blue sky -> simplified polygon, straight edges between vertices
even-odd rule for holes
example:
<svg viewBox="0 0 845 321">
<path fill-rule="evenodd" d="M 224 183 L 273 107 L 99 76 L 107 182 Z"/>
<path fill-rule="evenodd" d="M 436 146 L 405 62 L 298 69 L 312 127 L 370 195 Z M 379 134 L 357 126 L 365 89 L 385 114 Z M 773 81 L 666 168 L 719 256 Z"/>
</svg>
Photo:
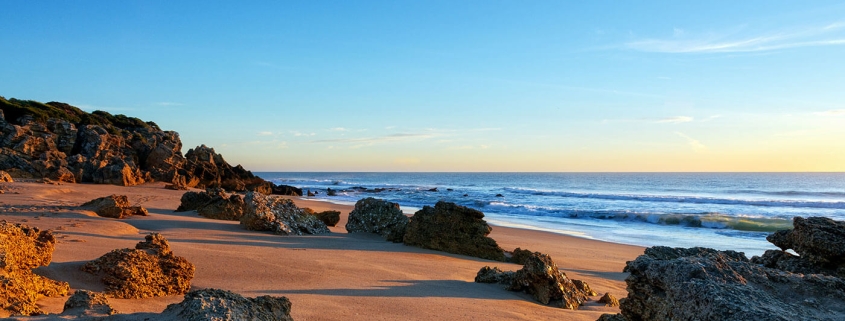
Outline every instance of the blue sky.
<svg viewBox="0 0 845 321">
<path fill-rule="evenodd" d="M 165 129 L 179 131 L 186 149 L 201 144 L 212 146 L 228 160 L 254 170 L 316 171 L 845 171 L 845 4 L 834 1 L 743 1 L 675 2 L 453 1 L 324 1 L 231 3 L 127 1 L 30 1 L 6 3 L 0 15 L 0 95 L 10 98 L 66 102 L 90 111 L 98 109 L 154 121 Z"/>
</svg>

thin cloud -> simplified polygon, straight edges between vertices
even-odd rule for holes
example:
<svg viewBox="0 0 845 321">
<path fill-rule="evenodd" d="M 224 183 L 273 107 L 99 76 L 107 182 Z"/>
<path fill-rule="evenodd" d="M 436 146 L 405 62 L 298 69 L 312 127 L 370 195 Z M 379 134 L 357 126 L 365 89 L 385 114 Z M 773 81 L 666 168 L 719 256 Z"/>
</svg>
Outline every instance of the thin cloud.
<svg viewBox="0 0 845 321">
<path fill-rule="evenodd" d="M 834 110 L 830 110 L 819 112 L 812 113 L 815 115 L 822 116 L 831 116 L 836 117 L 841 116 L 845 116 L 845 109 L 838 109 Z"/>
<path fill-rule="evenodd" d="M 328 139 L 316 140 L 312 141 L 312 143 L 344 143 L 371 144 L 385 142 L 390 142 L 417 139 L 425 139 L 433 137 L 433 135 L 426 134 L 396 133 L 398 134 L 393 134 L 375 137 L 353 138 Z"/>
<path fill-rule="evenodd" d="M 657 123 L 682 123 L 691 122 L 695 119 L 693 117 L 685 116 L 677 116 L 673 117 L 665 118 L 654 121 Z"/>
<path fill-rule="evenodd" d="M 340 132 L 347 131 L 349 130 L 343 127 L 336 127 L 328 129 L 331 131 L 335 131 Z"/>
<path fill-rule="evenodd" d="M 677 135 L 687 140 L 687 144 L 692 148 L 693 152 L 698 153 L 703 153 L 707 151 L 707 147 L 699 141 L 687 135 L 680 132 L 675 132 Z"/>
<path fill-rule="evenodd" d="M 258 133 L 258 136 L 272 136 L 273 134 L 273 132 L 267 131 L 263 131 Z"/>
<path fill-rule="evenodd" d="M 845 26 L 845 22 L 836 22 L 820 27 L 809 27 L 802 29 L 792 28 L 797 31 L 779 32 L 773 32 L 757 35 L 732 36 L 727 33 L 720 35 L 714 34 L 696 37 L 688 37 L 686 32 L 678 32 L 679 29 L 674 29 L 673 36 L 667 39 L 644 39 L 625 43 L 624 47 L 634 50 L 648 52 L 681 54 L 686 53 L 722 53 L 755 52 L 804 47 L 809 47 L 845 45 L 845 35 L 840 32 Z"/>
</svg>

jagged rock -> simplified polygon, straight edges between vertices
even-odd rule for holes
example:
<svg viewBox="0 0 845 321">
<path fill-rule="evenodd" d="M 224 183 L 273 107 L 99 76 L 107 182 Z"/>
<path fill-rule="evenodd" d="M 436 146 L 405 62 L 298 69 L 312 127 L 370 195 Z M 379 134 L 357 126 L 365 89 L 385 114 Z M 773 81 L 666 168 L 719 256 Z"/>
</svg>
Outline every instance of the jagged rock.
<svg viewBox="0 0 845 321">
<path fill-rule="evenodd" d="M 550 256 L 535 251 L 526 259 L 523 268 L 515 272 L 502 272 L 499 268 L 486 266 L 481 269 L 474 280 L 480 283 L 496 283 L 505 284 L 508 291 L 521 291 L 530 294 L 538 301 L 544 304 L 569 309 L 576 309 L 588 300 L 588 296 L 596 295 L 585 282 L 578 280 L 571 280 L 563 272 L 559 271 Z"/>
<path fill-rule="evenodd" d="M 267 196 L 261 193 L 252 192 L 248 192 L 244 198 L 245 208 L 244 214 L 240 219 L 240 224 L 249 230 L 264 231 L 271 231 L 277 234 L 287 235 L 318 234 L 330 232 L 325 224 L 316 217 L 305 213 L 302 209 L 297 207 L 291 200 Z"/>
<path fill-rule="evenodd" d="M 619 300 L 614 296 L 608 292 L 603 295 L 597 302 L 602 303 L 609 307 L 618 307 L 620 304 Z"/>
<path fill-rule="evenodd" d="M 337 196 L 337 191 L 330 188 L 328 188 L 327 191 L 327 196 Z"/>
<path fill-rule="evenodd" d="M 239 221 L 244 214 L 246 207 L 243 196 L 237 194 L 233 194 L 226 198 L 214 198 L 208 203 L 196 210 L 198 214 L 205 217 L 215 219 Z"/>
<path fill-rule="evenodd" d="M 629 320 L 625 318 L 622 314 L 602 314 L 597 321 L 629 321 Z"/>
<path fill-rule="evenodd" d="M 66 295 L 70 289 L 68 283 L 53 280 L 34 274 L 31 269 L 41 266 L 49 265 L 51 260 L 56 240 L 50 231 L 45 231 L 19 224 L 14 224 L 0 221 L 0 308 L 13 314 L 26 315 L 35 315 L 43 313 L 36 304 L 37 300 L 43 297 L 55 297 Z"/>
<path fill-rule="evenodd" d="M 510 253 L 510 256 L 507 261 L 513 263 L 523 265 L 528 258 L 533 252 L 529 250 L 526 249 L 524 250 L 520 248 L 516 248 L 513 252 Z"/>
<path fill-rule="evenodd" d="M 194 276 L 195 266 L 182 257 L 175 256 L 171 251 L 168 243 L 164 237 L 157 233 L 151 233 L 145 237 L 145 241 L 139 242 L 134 249 L 120 249 L 114 250 L 93 261 L 88 262 L 81 269 L 92 274 L 100 275 L 106 286 L 106 293 L 114 297 L 128 299 L 154 297 L 186 293 L 190 288 L 191 280 Z"/>
<path fill-rule="evenodd" d="M 82 206 L 80 207 L 89 208 L 99 216 L 113 218 L 122 219 L 132 215 L 145 216 L 149 214 L 145 208 L 138 206 L 130 206 L 127 196 L 114 194 L 109 196 L 98 198 L 80 205 Z"/>
<path fill-rule="evenodd" d="M 272 190 L 272 194 L 278 195 L 295 196 L 303 196 L 303 194 L 302 189 L 296 187 L 285 185 L 273 185 Z"/>
<path fill-rule="evenodd" d="M 766 239 L 783 250 L 791 249 L 801 256 L 797 257 L 785 252 L 767 251 L 762 258 L 752 258 L 754 262 L 764 264 L 768 267 L 777 268 L 796 273 L 820 273 L 842 277 L 845 277 L 845 222 L 837 221 L 823 217 L 811 217 L 807 218 L 795 217 L 793 221 L 794 229 L 778 231 L 768 236 Z"/>
<path fill-rule="evenodd" d="M 328 226 L 332 226 L 332 227 L 336 226 L 340 219 L 340 211 L 327 210 L 329 211 L 325 211 L 312 214 Z"/>
<path fill-rule="evenodd" d="M 14 182 L 13 178 L 5 171 L 0 170 L 0 182 Z"/>
<path fill-rule="evenodd" d="M 202 192 L 187 192 L 182 195 L 179 206 L 176 210 L 176 212 L 182 212 L 186 211 L 197 210 L 209 203 L 214 199 L 217 198 L 225 199 L 227 196 L 222 188 L 209 188 Z"/>
<path fill-rule="evenodd" d="M 221 320 L 272 321 L 293 321 L 290 315 L 291 303 L 286 297 L 263 296 L 255 298 L 245 298 L 238 294 L 228 291 L 216 289 L 202 289 L 187 293 L 184 300 L 179 303 L 169 305 L 161 314 L 161 318 L 170 318 L 188 321 Z"/>
<path fill-rule="evenodd" d="M 357 201 L 353 210 L 349 213 L 348 220 L 345 226 L 346 230 L 350 233 L 362 232 L 379 234 L 387 240 L 396 243 L 403 241 L 409 218 L 403 214 L 398 204 L 370 197 Z"/>
<path fill-rule="evenodd" d="M 499 261 L 505 261 L 504 251 L 493 239 L 488 236 L 492 229 L 483 219 L 484 215 L 482 212 L 452 203 L 440 201 L 434 207 L 426 206 L 414 214 L 409 223 L 404 238 L 404 244 L 419 247 Z"/>
<path fill-rule="evenodd" d="M 112 307 L 104 294 L 85 290 L 76 290 L 72 296 L 65 302 L 62 315 L 85 316 L 110 315 L 118 313 L 113 307 Z"/>
<path fill-rule="evenodd" d="M 654 247 L 646 249 L 645 254 L 628 263 L 624 271 L 630 273 L 626 281 L 628 288 L 628 297 L 620 300 L 621 315 L 628 320 L 836 320 L 845 315 L 845 279 L 815 274 L 793 274 L 751 263 L 742 253 L 701 248 L 684 249 L 678 248 Z"/>
</svg>

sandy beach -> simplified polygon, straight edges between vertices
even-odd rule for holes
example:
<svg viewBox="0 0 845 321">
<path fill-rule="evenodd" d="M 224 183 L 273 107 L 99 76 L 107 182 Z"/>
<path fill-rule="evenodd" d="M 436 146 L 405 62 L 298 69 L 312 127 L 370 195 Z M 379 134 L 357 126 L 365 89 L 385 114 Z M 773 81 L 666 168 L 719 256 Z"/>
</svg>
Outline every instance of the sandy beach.
<svg viewBox="0 0 845 321">
<path fill-rule="evenodd" d="M 597 296 L 579 310 L 574 311 L 544 306 L 526 294 L 504 291 L 500 285 L 473 283 L 476 272 L 485 265 L 497 266 L 505 270 L 517 270 L 521 266 L 418 248 L 384 241 L 379 236 L 359 233 L 347 235 L 344 225 L 351 206 L 293 198 L 297 205 L 319 211 L 331 209 L 341 211 L 341 220 L 330 234 L 315 236 L 283 236 L 245 230 L 237 222 L 207 219 L 192 212 L 174 213 L 184 192 L 164 189 L 164 183 L 151 183 L 132 187 L 86 184 L 51 184 L 17 182 L 4 184 L 5 194 L 0 195 L 0 220 L 53 230 L 58 239 L 51 266 L 37 268 L 36 273 L 69 283 L 72 289 L 103 290 L 104 286 L 94 277 L 78 270 L 81 265 L 117 248 L 131 248 L 151 232 L 162 233 L 169 241 L 173 252 L 197 265 L 192 288 L 217 288 L 229 290 L 251 297 L 263 295 L 286 296 L 293 304 L 291 315 L 297 320 L 595 320 L 603 313 L 618 313 L 619 309 L 597 304 Z M 518 247 L 552 255 L 559 268 L 571 278 L 585 280 L 599 295 L 609 292 L 619 298 L 626 297 L 623 266 L 644 252 L 642 248 L 543 232 L 494 226 L 491 235 L 506 251 Z M 89 200 L 112 194 L 127 195 L 131 203 L 149 209 L 149 216 L 136 216 L 121 220 L 100 217 L 77 206 Z M 153 299 L 109 300 L 120 313 L 160 312 L 169 304 L 182 301 L 181 295 Z M 67 297 L 41 299 L 39 303 L 47 313 L 60 313 Z"/>
</svg>

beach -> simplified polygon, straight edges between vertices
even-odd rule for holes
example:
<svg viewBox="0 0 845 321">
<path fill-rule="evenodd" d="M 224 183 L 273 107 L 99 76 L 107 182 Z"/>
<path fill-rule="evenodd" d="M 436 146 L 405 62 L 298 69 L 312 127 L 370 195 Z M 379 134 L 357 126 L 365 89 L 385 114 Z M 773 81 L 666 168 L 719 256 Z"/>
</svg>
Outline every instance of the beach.
<svg viewBox="0 0 845 321">
<path fill-rule="evenodd" d="M 184 191 L 168 190 L 159 182 L 130 187 L 107 185 L 62 183 L 57 185 L 31 182 L 5 183 L 0 205 L 0 220 L 53 230 L 58 240 L 51 265 L 35 269 L 38 274 L 69 283 L 72 289 L 104 290 L 104 286 L 93 276 L 79 270 L 81 265 L 114 249 L 131 248 L 151 232 L 160 233 L 169 241 L 174 254 L 184 257 L 197 266 L 191 289 L 216 288 L 228 290 L 250 297 L 266 295 L 287 297 L 292 303 L 291 316 L 297 320 L 505 320 L 524 319 L 596 320 L 603 313 L 618 313 L 620 309 L 597 303 L 598 295 L 578 310 L 568 310 L 541 305 L 526 294 L 506 291 L 500 285 L 473 283 L 478 270 L 488 265 L 514 271 L 522 266 L 418 248 L 385 241 L 377 235 L 363 233 L 347 234 L 344 225 L 351 206 L 291 197 L 298 206 L 321 211 L 330 209 L 341 211 L 341 220 L 330 234 L 303 236 L 282 236 L 264 232 L 247 231 L 236 222 L 204 218 L 193 212 L 174 212 Z M 568 277 L 585 281 L 600 295 L 608 292 L 619 298 L 626 297 L 624 265 L 644 252 L 642 247 L 617 244 L 540 231 L 494 226 L 491 236 L 504 249 L 522 248 L 549 254 Z M 146 207 L 149 216 L 134 216 L 121 220 L 101 217 L 77 206 L 87 201 L 112 194 L 127 195 L 131 204 Z M 182 301 L 181 295 L 147 299 L 108 299 L 119 313 L 161 312 L 168 304 Z M 59 314 L 67 297 L 41 299 L 38 303 L 45 312 Z"/>
</svg>

